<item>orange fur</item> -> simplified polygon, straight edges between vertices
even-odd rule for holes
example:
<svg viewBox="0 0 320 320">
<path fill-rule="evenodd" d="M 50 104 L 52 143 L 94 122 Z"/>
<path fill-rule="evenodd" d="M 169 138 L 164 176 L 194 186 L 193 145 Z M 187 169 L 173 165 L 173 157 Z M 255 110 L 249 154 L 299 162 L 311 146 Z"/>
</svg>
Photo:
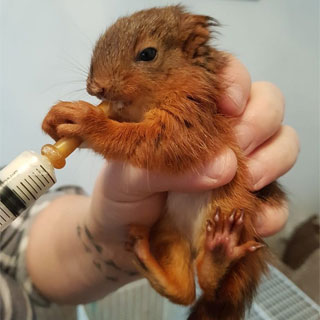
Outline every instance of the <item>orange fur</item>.
<svg viewBox="0 0 320 320">
<path fill-rule="evenodd" d="M 209 46 L 210 27 L 218 24 L 214 19 L 204 16 L 188 14 L 180 5 L 141 11 L 129 17 L 121 18 L 100 37 L 94 50 L 87 84 L 88 92 L 110 102 L 107 118 L 102 111 L 83 101 L 75 102 L 61 102 L 52 108 L 43 122 L 43 129 L 54 138 L 78 136 L 87 142 L 93 150 L 107 158 L 125 161 L 139 167 L 174 174 L 197 169 L 222 151 L 227 146 L 234 151 L 238 159 L 238 170 L 234 179 L 227 185 L 207 194 L 187 195 L 172 193 L 168 194 L 168 206 L 163 216 L 150 230 L 137 226 L 131 226 L 130 235 L 137 266 L 155 289 L 175 303 L 189 305 L 195 300 L 194 267 L 204 294 L 193 307 L 189 319 L 241 319 L 246 305 L 250 303 L 262 273 L 266 269 L 264 249 L 249 251 L 251 244 L 257 245 L 259 239 L 254 229 L 253 222 L 262 202 L 276 195 L 273 205 L 278 205 L 284 196 L 276 186 L 271 187 L 268 194 L 253 195 L 248 189 L 248 176 L 245 159 L 237 145 L 232 130 L 232 119 L 223 116 L 217 112 L 217 104 L 225 89 L 221 74 L 228 61 L 226 55 Z M 152 61 L 137 61 L 136 55 L 147 46 L 157 48 L 157 57 Z M 234 208 L 244 208 L 243 221 L 238 216 L 236 222 L 230 222 L 233 218 L 231 213 Z M 219 244 L 219 229 L 224 236 L 224 244 Z M 185 206 L 183 199 L 192 199 L 191 206 Z M 218 220 L 214 212 L 221 207 L 221 215 Z M 241 256 L 232 256 L 236 250 L 241 251 Z M 182 219 L 185 213 L 189 214 L 187 222 Z"/>
</svg>

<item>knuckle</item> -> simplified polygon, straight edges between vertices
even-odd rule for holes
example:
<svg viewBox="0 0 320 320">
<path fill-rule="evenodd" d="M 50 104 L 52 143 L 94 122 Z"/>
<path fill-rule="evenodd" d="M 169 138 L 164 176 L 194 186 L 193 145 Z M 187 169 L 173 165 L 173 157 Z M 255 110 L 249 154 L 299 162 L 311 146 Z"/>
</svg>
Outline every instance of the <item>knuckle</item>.
<svg viewBox="0 0 320 320">
<path fill-rule="evenodd" d="M 230 182 L 234 177 L 236 173 L 238 165 L 237 158 L 235 154 L 231 149 L 227 149 L 225 155 L 226 166 L 225 167 L 223 171 L 222 169 L 222 176 L 224 177 L 221 177 L 224 181 L 225 184 Z"/>
<path fill-rule="evenodd" d="M 293 153 L 298 154 L 300 151 L 300 142 L 298 134 L 296 130 L 292 127 L 288 125 L 284 125 L 282 128 L 283 133 L 287 139 L 291 141 L 290 145 Z"/>
<path fill-rule="evenodd" d="M 256 229 L 259 234 L 263 237 L 267 237 L 275 234 L 283 229 L 287 221 L 289 216 L 289 211 L 288 204 L 285 200 L 279 207 L 273 207 L 269 205 L 264 205 L 262 208 L 262 213 L 259 218 L 256 224 Z"/>
<path fill-rule="evenodd" d="M 255 87 L 264 92 L 264 97 L 270 106 L 271 105 L 275 105 L 279 108 L 284 109 L 285 103 L 285 98 L 281 90 L 276 85 L 271 82 L 265 81 L 258 81 L 253 84 Z"/>
</svg>

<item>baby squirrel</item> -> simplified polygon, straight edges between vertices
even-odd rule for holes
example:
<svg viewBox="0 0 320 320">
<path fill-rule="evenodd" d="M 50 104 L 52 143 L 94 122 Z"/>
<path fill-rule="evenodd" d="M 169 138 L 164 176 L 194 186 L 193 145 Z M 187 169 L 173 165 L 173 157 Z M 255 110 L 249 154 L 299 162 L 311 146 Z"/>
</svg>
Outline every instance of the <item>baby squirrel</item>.
<svg viewBox="0 0 320 320">
<path fill-rule="evenodd" d="M 60 102 L 50 110 L 43 123 L 43 130 L 57 140 L 62 137 L 79 137 L 88 143 L 93 150 L 106 158 L 124 161 L 141 168 L 173 174 L 183 173 L 187 170 L 196 170 L 223 151 L 227 146 L 233 150 L 238 159 L 238 169 L 235 177 L 229 184 L 214 190 L 196 193 L 168 192 L 165 212 L 157 223 L 150 229 L 137 225 L 129 226 L 130 248 L 134 252 L 137 269 L 147 278 L 155 290 L 175 303 L 189 305 L 195 301 L 195 272 L 203 294 L 193 306 L 188 319 L 234 320 L 243 318 L 246 306 L 251 302 L 261 276 L 266 270 L 266 249 L 256 233 L 253 224 L 257 212 L 261 211 L 261 205 L 267 201 L 274 206 L 282 204 L 284 194 L 275 182 L 257 193 L 250 192 L 246 159 L 237 145 L 232 128 L 232 118 L 218 114 L 217 103 L 224 94 L 227 85 L 222 78 L 222 73 L 228 62 L 227 54 L 209 46 L 211 28 L 220 25 L 211 17 L 188 13 L 181 5 L 144 10 L 118 20 L 98 40 L 94 49 L 87 84 L 88 93 L 109 102 L 107 114 L 87 102 Z"/>
</svg>

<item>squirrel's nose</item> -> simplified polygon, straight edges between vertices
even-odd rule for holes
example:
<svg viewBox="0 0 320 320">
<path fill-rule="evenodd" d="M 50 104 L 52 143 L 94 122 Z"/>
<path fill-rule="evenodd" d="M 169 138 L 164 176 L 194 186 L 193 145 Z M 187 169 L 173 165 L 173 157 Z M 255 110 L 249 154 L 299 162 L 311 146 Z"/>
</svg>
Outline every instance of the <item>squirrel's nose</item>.
<svg viewBox="0 0 320 320">
<path fill-rule="evenodd" d="M 107 99 L 107 97 L 105 93 L 106 92 L 105 88 L 100 88 L 94 95 L 98 98 L 102 100 L 103 99 Z"/>
<path fill-rule="evenodd" d="M 88 81 L 87 84 L 87 92 L 91 95 L 98 97 L 99 99 L 106 98 L 105 96 L 106 90 L 107 92 L 106 88 L 100 86 L 93 82 Z"/>
<path fill-rule="evenodd" d="M 102 100 L 126 100 L 126 99 L 123 95 L 122 91 L 116 86 L 115 86 L 113 82 L 105 81 L 104 82 L 100 84 L 93 80 L 88 80 L 87 83 L 87 92 L 91 95 L 95 96 Z"/>
</svg>

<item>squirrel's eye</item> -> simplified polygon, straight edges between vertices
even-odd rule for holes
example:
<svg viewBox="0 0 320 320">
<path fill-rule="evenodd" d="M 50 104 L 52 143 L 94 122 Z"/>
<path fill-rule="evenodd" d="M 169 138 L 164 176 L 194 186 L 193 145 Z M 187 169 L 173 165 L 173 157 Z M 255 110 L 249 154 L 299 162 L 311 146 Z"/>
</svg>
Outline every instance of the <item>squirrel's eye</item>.
<svg viewBox="0 0 320 320">
<path fill-rule="evenodd" d="M 137 59 L 137 61 L 150 61 L 152 60 L 156 57 L 157 51 L 155 48 L 149 47 L 144 49 L 138 54 Z"/>
</svg>

